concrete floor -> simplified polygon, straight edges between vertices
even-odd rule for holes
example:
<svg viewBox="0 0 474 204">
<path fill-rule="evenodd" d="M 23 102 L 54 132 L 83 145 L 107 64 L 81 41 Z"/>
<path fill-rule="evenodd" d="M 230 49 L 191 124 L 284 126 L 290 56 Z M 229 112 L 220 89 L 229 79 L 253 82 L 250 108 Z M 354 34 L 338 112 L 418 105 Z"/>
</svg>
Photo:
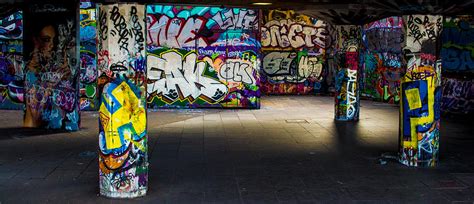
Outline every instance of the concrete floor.
<svg viewBox="0 0 474 204">
<path fill-rule="evenodd" d="M 441 165 L 434 169 L 418 169 L 405 167 L 392 160 L 385 164 L 379 162 L 378 158 L 383 152 L 396 156 L 398 141 L 398 107 L 370 101 L 362 101 L 360 122 L 354 123 L 336 123 L 333 119 L 334 110 L 332 97 L 297 96 L 268 96 L 262 98 L 262 110 L 163 110 L 149 113 L 148 122 L 150 167 L 149 172 L 149 191 L 146 197 L 127 201 L 155 203 L 274 203 L 278 202 L 335 203 L 359 202 L 390 203 L 423 202 L 445 203 L 456 201 L 474 202 L 474 128 L 471 121 L 464 122 L 454 118 L 443 118 L 441 128 Z M 93 112 L 82 112 L 82 130 L 74 133 L 65 133 L 22 129 L 22 111 L 0 111 L 0 203 L 37 202 L 70 203 L 116 203 L 121 201 L 98 197 L 98 176 L 97 152 L 98 115 Z"/>
</svg>

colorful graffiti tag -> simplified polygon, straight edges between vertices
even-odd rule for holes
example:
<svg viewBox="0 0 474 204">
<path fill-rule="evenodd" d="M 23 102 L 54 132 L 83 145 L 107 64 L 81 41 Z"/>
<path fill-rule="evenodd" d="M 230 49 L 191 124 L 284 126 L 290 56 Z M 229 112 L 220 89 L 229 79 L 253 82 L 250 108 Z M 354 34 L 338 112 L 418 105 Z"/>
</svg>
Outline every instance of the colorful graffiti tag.
<svg viewBox="0 0 474 204">
<path fill-rule="evenodd" d="M 45 4 L 39 5 L 31 5 L 28 9 L 24 11 L 24 26 L 28 28 L 24 34 L 25 79 L 24 86 L 26 91 L 24 95 L 26 104 L 24 122 L 24 126 L 29 127 L 41 127 L 51 129 L 63 129 L 74 131 L 79 129 L 79 95 L 78 91 L 79 73 L 79 66 L 78 59 L 79 53 L 76 46 L 76 5 Z"/>
<path fill-rule="evenodd" d="M 81 2 L 80 13 L 80 74 L 80 110 L 98 110 L 99 99 L 97 95 L 98 92 L 97 87 L 97 81 L 98 75 L 97 64 L 96 52 L 97 54 L 96 41 L 96 9 L 95 5 L 88 2 Z"/>
<path fill-rule="evenodd" d="M 291 10 L 263 10 L 263 24 L 261 28 L 261 41 L 263 53 L 263 67 L 261 71 L 262 81 L 262 92 L 269 94 L 302 94 L 319 93 L 321 89 L 321 83 L 324 79 L 324 73 L 323 68 L 325 49 L 327 42 L 328 35 L 325 22 L 304 15 L 300 15 Z"/>
<path fill-rule="evenodd" d="M 401 121 L 400 136 L 400 162 L 408 166 L 434 166 L 438 163 L 439 149 L 439 137 L 441 94 L 441 63 L 435 55 L 437 50 L 428 50 L 424 46 L 435 48 L 439 42 L 439 36 L 442 26 L 433 26 L 442 21 L 442 16 L 437 16 L 410 15 L 405 17 L 406 19 L 407 39 L 405 48 L 408 52 L 405 57 L 409 59 L 407 63 L 407 73 L 402 77 L 401 82 L 400 121 Z"/>
<path fill-rule="evenodd" d="M 457 16 L 455 17 L 446 17 L 443 22 L 442 43 L 441 54 L 443 71 L 443 92 L 441 110 L 446 113 L 465 114 L 469 115 L 474 113 L 474 83 L 472 79 L 474 75 L 474 16 Z"/>
<path fill-rule="evenodd" d="M 187 108 L 210 107 L 255 108 L 260 108 L 260 83 L 259 70 L 260 58 L 259 54 L 260 44 L 255 38 L 258 27 L 258 14 L 255 10 L 212 7 L 147 5 L 147 50 L 148 80 L 147 89 L 148 107 L 153 108 Z"/>
<path fill-rule="evenodd" d="M 335 83 L 335 119 L 339 121 L 347 121 L 352 120 L 357 121 L 359 117 L 359 84 L 358 80 L 359 64 L 359 50 L 361 34 L 361 28 L 358 26 L 337 26 L 338 34 L 338 48 L 336 56 L 338 62 L 338 66 Z"/>
<path fill-rule="evenodd" d="M 446 17 L 443 23 L 442 42 L 442 47 L 441 52 L 443 67 L 443 72 L 474 72 L 474 16 L 459 16 L 457 17 Z"/>
<path fill-rule="evenodd" d="M 439 35 L 442 30 L 443 24 L 443 19 L 441 16 L 425 15 L 410 15 L 405 19 L 404 17 L 404 22 L 406 25 L 406 43 L 404 49 L 408 50 L 412 53 L 421 52 L 419 53 L 431 54 L 435 55 L 436 49 L 436 42 Z"/>
<path fill-rule="evenodd" d="M 16 11 L 0 20 L 0 39 L 13 40 L 21 40 L 23 36 L 23 15 L 22 11 Z"/>
<path fill-rule="evenodd" d="M 363 57 L 364 63 L 361 88 L 362 95 L 380 101 L 391 103 L 399 103 L 400 93 L 400 79 L 403 75 L 402 62 L 402 47 L 405 35 L 403 32 L 403 21 L 401 17 L 390 17 L 364 25 L 363 34 L 363 42 L 364 46 L 363 53 Z"/>
<path fill-rule="evenodd" d="M 24 65 L 22 57 L 23 47 L 21 38 L 23 34 L 23 28 L 22 21 L 23 15 L 22 11 L 18 11 L 0 20 L 0 70 L 0 109 L 23 109 L 24 97 L 23 79 L 24 77 Z"/>
<path fill-rule="evenodd" d="M 146 119 L 146 106 L 145 65 L 144 61 L 145 53 L 145 6 L 138 4 L 113 4 L 98 6 L 99 19 L 97 23 L 98 33 L 98 68 L 100 75 L 99 84 L 101 99 L 99 111 L 99 174 L 100 194 L 107 197 L 120 198 L 131 198 L 146 195 L 148 180 L 148 169 Z"/>
<path fill-rule="evenodd" d="M 443 87 L 442 98 L 441 110 L 444 112 L 460 114 L 471 115 L 474 113 L 474 80 L 465 80 L 453 78 L 444 78 L 443 76 L 442 87 Z"/>
</svg>

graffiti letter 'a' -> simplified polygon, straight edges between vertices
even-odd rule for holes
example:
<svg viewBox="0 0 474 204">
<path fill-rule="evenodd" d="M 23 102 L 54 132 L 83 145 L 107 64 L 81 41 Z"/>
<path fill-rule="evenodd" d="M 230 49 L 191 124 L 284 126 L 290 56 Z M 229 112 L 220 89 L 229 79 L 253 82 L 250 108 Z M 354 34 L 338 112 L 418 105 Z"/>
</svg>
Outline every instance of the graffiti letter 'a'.
<svg viewBox="0 0 474 204">
<path fill-rule="evenodd" d="M 178 100 L 183 100 L 187 99 L 193 103 L 196 99 L 200 98 L 210 103 L 216 103 L 222 100 L 228 92 L 226 85 L 210 77 L 204 75 L 207 66 L 206 62 L 198 61 L 196 53 L 191 52 L 183 56 L 183 55 L 171 49 L 169 52 L 162 53 L 160 57 L 153 55 L 148 55 L 148 65 L 149 67 L 148 78 L 151 82 L 148 82 L 148 95 L 161 97 L 165 102 L 172 104 Z"/>
</svg>

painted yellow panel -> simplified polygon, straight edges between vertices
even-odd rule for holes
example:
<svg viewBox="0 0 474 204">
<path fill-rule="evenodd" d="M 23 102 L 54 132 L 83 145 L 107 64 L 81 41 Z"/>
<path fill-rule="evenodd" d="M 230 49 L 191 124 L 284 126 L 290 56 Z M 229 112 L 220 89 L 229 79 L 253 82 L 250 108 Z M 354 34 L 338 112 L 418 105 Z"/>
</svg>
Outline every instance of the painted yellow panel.
<svg viewBox="0 0 474 204">
<path fill-rule="evenodd" d="M 420 97 L 419 90 L 417 89 L 408 89 L 410 90 L 406 90 L 405 93 L 407 97 L 408 104 L 411 111 L 412 110 L 417 109 L 422 107 L 422 103 Z"/>
</svg>

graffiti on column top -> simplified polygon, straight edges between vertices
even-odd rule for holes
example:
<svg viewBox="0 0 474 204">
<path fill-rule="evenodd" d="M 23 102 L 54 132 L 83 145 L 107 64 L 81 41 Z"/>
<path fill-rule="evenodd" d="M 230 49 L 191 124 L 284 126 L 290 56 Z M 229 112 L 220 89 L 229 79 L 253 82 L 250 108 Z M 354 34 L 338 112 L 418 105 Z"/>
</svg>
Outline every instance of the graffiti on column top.
<svg viewBox="0 0 474 204">
<path fill-rule="evenodd" d="M 338 34 L 338 49 L 344 52 L 355 52 L 359 50 L 359 46 L 361 37 L 361 31 L 360 27 L 356 26 L 346 25 L 348 26 L 337 26 Z"/>
<path fill-rule="evenodd" d="M 404 49 L 408 49 L 411 53 L 419 52 L 435 54 L 434 52 L 436 49 L 436 42 L 442 30 L 442 16 L 424 15 L 408 15 L 406 20 L 405 18 L 407 36 L 406 39 L 406 44 Z"/>
<path fill-rule="evenodd" d="M 113 79 L 118 74 L 125 74 L 131 78 L 136 82 L 140 81 L 144 82 L 145 64 L 145 48 L 144 33 L 145 25 L 144 6 L 131 4 L 125 5 L 103 5 L 99 7 L 98 34 L 98 67 L 100 76 L 106 76 Z"/>
</svg>

